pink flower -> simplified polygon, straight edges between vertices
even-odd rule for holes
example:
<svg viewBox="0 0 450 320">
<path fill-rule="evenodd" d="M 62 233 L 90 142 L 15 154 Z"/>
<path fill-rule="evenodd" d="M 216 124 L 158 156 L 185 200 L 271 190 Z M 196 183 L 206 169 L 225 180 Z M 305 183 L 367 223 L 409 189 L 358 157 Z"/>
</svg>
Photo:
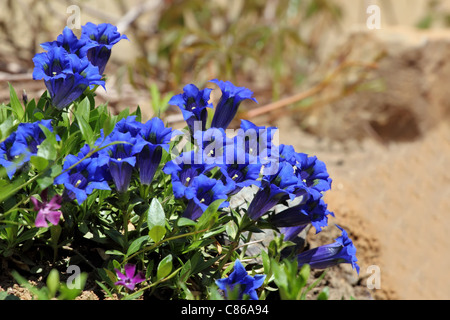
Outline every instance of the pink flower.
<svg viewBox="0 0 450 320">
<path fill-rule="evenodd" d="M 129 289 L 130 290 L 134 290 L 136 284 L 145 281 L 145 277 L 143 273 L 140 271 L 136 274 L 135 275 L 136 267 L 136 266 L 132 264 L 126 264 L 124 268 L 125 270 L 125 274 L 127 275 L 122 274 L 118 269 L 113 269 L 116 271 L 119 281 L 116 282 L 115 285 L 122 285 Z"/>
<path fill-rule="evenodd" d="M 59 222 L 61 214 L 61 211 L 57 210 L 61 208 L 62 197 L 59 195 L 55 195 L 48 203 L 47 196 L 47 188 L 41 194 L 42 201 L 40 201 L 34 197 L 31 197 L 31 200 L 34 206 L 34 210 L 38 212 L 35 222 L 35 227 L 48 227 L 47 221 L 56 226 Z"/>
</svg>

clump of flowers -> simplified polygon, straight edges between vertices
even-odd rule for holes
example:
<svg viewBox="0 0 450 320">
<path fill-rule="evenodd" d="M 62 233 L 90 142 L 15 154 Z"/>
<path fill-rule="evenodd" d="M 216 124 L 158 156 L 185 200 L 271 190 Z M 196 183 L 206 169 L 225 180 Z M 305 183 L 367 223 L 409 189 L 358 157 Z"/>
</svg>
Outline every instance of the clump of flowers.
<svg viewBox="0 0 450 320">
<path fill-rule="evenodd" d="M 217 79 L 210 80 L 223 94 L 215 107 L 210 101 L 210 94 L 215 88 L 199 88 L 193 84 L 187 85 L 168 102 L 179 107 L 187 126 L 181 130 L 173 130 L 158 116 L 143 122 L 140 110 L 111 115 L 105 105 L 96 105 L 94 97 L 98 86 L 105 86 L 103 74 L 114 45 L 127 37 L 118 33 L 113 25 L 87 23 L 79 40 L 68 27 L 54 41 L 41 44 L 47 52 L 35 54 L 33 79 L 44 81 L 47 91 L 37 103 L 33 100 L 23 106 L 12 100 L 0 117 L 0 222 L 0 252 L 4 255 L 32 248 L 30 241 L 52 246 L 55 261 L 59 247 L 73 245 L 84 249 L 87 242 L 104 254 L 97 264 L 97 282 L 105 292 L 127 298 L 143 295 L 171 299 L 261 299 L 278 291 L 271 275 L 283 252 L 292 248 L 289 258 L 299 267 L 289 274 L 295 277 L 305 265 L 321 269 L 348 262 L 359 273 L 355 247 L 345 230 L 338 226 L 342 234 L 335 242 L 300 252 L 294 241 L 301 231 L 312 225 L 318 234 L 328 227 L 328 217 L 333 215 L 322 197 L 333 185 L 325 164 L 314 156 L 295 151 L 293 146 L 278 144 L 275 138 L 276 127 L 259 126 L 245 119 L 231 137 L 229 126 L 243 102 L 257 102 L 251 90 Z M 273 238 L 257 257 L 249 256 L 246 249 L 254 232 L 266 232 L 266 236 Z M 240 195 L 246 195 L 250 200 L 235 204 Z M 136 285 L 143 282 L 149 285 L 136 290 Z"/>
</svg>

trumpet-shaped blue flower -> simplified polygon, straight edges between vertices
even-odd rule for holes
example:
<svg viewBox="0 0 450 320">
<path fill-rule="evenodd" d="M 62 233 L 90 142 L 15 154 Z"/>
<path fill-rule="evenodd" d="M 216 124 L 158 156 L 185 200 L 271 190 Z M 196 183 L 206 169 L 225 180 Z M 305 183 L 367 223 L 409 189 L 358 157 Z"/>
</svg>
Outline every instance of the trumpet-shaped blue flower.
<svg viewBox="0 0 450 320">
<path fill-rule="evenodd" d="M 62 174 L 55 178 L 55 184 L 60 184 L 64 185 L 65 189 L 63 196 L 71 200 L 77 199 L 79 205 L 81 204 L 86 200 L 88 195 L 92 193 L 95 189 L 102 190 L 110 190 L 108 179 L 107 170 L 102 162 L 100 158 L 94 156 L 81 160 L 89 153 L 89 146 L 85 146 L 77 156 L 71 155 L 66 156 L 64 161 Z M 70 168 L 76 164 L 76 166 L 71 169 Z"/>
<path fill-rule="evenodd" d="M 143 124 L 140 122 L 136 121 L 136 116 L 129 116 L 127 117 L 122 119 L 115 124 L 113 131 L 110 135 L 113 135 L 115 131 L 116 132 L 125 133 L 129 133 L 133 138 L 137 138 L 141 132 L 143 128 Z"/>
<path fill-rule="evenodd" d="M 255 156 L 259 157 L 261 162 L 264 162 L 264 157 L 269 157 L 271 154 L 271 150 L 276 147 L 273 143 L 273 139 L 275 134 L 278 129 L 276 127 L 272 127 L 258 126 L 251 122 L 247 120 L 242 119 L 240 128 L 243 130 L 242 136 L 244 137 L 244 142 L 245 152 Z M 238 130 L 237 138 L 241 135 Z M 237 141 L 237 143 L 243 143 L 238 141 Z"/>
<path fill-rule="evenodd" d="M 228 138 L 225 132 L 222 128 L 210 128 L 202 132 L 199 130 L 194 133 L 194 141 L 197 148 L 198 152 L 202 154 L 202 161 L 209 165 L 215 165 L 219 166 L 225 164 L 229 162 L 233 162 L 233 154 L 231 154 L 231 157 L 227 154 L 228 150 L 233 151 L 232 147 L 233 143 L 232 139 Z"/>
<path fill-rule="evenodd" d="M 95 67 L 85 58 L 80 58 L 74 54 L 70 54 L 62 47 L 53 47 L 47 52 L 36 54 L 33 60 L 35 67 L 33 73 L 33 79 L 38 80 L 43 79 L 51 97 L 53 105 L 58 109 L 63 109 L 68 106 L 74 101 L 79 98 L 86 88 L 92 88 L 96 85 L 100 85 L 104 86 L 104 81 L 102 81 L 97 67 Z"/>
<path fill-rule="evenodd" d="M 263 285 L 266 275 L 256 275 L 253 277 L 249 275 L 240 261 L 236 259 L 234 266 L 233 272 L 229 276 L 225 278 L 216 280 L 216 283 L 219 288 L 224 291 L 226 297 L 229 298 L 232 291 L 237 290 L 238 301 L 244 299 L 244 295 L 248 295 L 250 300 L 258 300 L 257 289 Z"/>
<path fill-rule="evenodd" d="M 179 155 L 177 158 L 166 163 L 163 169 L 163 173 L 171 175 L 172 186 L 174 195 L 177 199 L 185 197 L 186 191 L 191 185 L 196 177 L 202 174 L 205 174 L 211 170 L 211 166 L 205 164 L 202 160 L 203 159 L 202 154 L 194 151 L 189 152 L 185 152 Z"/>
<path fill-rule="evenodd" d="M 8 176 L 11 180 L 17 170 L 22 167 L 25 163 L 29 161 L 32 155 L 37 155 L 38 147 L 46 138 L 45 134 L 39 126 L 41 124 L 53 132 L 53 129 L 51 125 L 51 120 L 41 120 L 33 123 L 20 123 L 17 130 L 10 135 L 7 139 L 0 144 L 0 165 L 5 167 Z M 60 140 L 59 136 L 56 136 L 57 140 Z"/>
<path fill-rule="evenodd" d="M 98 25 L 88 22 L 86 25 L 82 26 L 82 34 L 80 39 L 87 42 L 91 46 L 87 51 L 86 56 L 93 65 L 98 67 L 100 74 L 103 74 L 107 63 L 111 55 L 112 47 L 122 39 L 128 39 L 126 35 L 122 35 L 117 31 L 117 27 L 107 23 L 103 23 Z"/>
<path fill-rule="evenodd" d="M 323 269 L 342 263 L 350 263 L 357 272 L 359 274 L 360 269 L 357 263 L 356 253 L 356 249 L 352 241 L 348 236 L 347 232 L 341 227 L 336 225 L 342 232 L 341 236 L 336 239 L 336 242 L 305 251 L 296 256 L 299 266 L 299 267 L 305 264 L 309 264 L 312 268 Z"/>
<path fill-rule="evenodd" d="M 236 194 L 244 188 L 252 185 L 261 186 L 261 181 L 258 180 L 260 173 L 261 165 L 257 164 L 229 164 L 219 169 L 223 174 L 221 179 L 224 184 L 232 185 L 230 184 L 233 183 L 236 185 L 235 186 L 230 193 L 230 196 Z"/>
<path fill-rule="evenodd" d="M 47 42 L 41 44 L 41 47 L 46 50 L 50 50 L 56 47 L 61 47 L 65 49 L 68 53 L 76 55 L 81 58 L 86 57 L 87 51 L 96 45 L 90 42 L 86 39 L 78 39 L 71 29 L 66 26 L 63 30 L 62 34 L 59 35 L 55 41 Z"/>
<path fill-rule="evenodd" d="M 294 174 L 299 178 L 299 183 L 303 184 L 310 194 L 315 194 L 315 198 L 319 197 L 321 192 L 324 192 L 330 189 L 332 181 L 328 174 L 326 166 L 324 162 L 318 160 L 316 156 L 309 156 L 303 153 L 297 153 L 292 146 L 286 145 L 280 145 L 280 154 L 283 158 L 294 166 Z"/>
<path fill-rule="evenodd" d="M 103 145 L 105 146 L 113 142 L 124 142 L 111 145 L 100 151 L 98 157 L 102 163 L 107 163 L 113 181 L 114 181 L 117 190 L 120 194 L 128 191 L 131 181 L 133 170 L 136 165 L 136 157 L 133 151 L 133 147 L 136 142 L 136 138 L 132 136 L 130 132 L 123 133 L 114 129 L 113 132 L 104 140 Z"/>
<path fill-rule="evenodd" d="M 15 134 L 15 142 L 11 149 L 11 154 L 14 156 L 19 155 L 28 151 L 29 155 L 36 155 L 38 151 L 38 146 L 47 138 L 39 125 L 41 125 L 53 132 L 53 129 L 51 124 L 51 120 L 41 120 L 33 123 L 23 123 L 19 124 L 18 128 Z M 57 140 L 61 139 L 57 136 Z"/>
<path fill-rule="evenodd" d="M 169 128 L 166 128 L 162 120 L 158 118 L 152 118 L 143 125 L 137 136 L 136 143 L 133 147 L 133 153 L 136 154 L 137 160 L 137 167 L 139 170 L 140 180 L 141 184 L 148 185 L 151 183 L 160 164 L 163 150 L 169 153 L 169 143 L 173 135 L 178 133 Z"/>
<path fill-rule="evenodd" d="M 240 105 L 243 100 L 249 99 L 257 102 L 255 98 L 253 98 L 253 92 L 245 87 L 237 87 L 227 80 L 226 82 L 219 80 L 215 79 L 210 81 L 218 85 L 222 93 L 222 95 L 218 103 L 212 120 L 211 127 L 220 128 L 226 129 L 235 116 Z"/>
<path fill-rule="evenodd" d="M 230 195 L 234 195 L 247 186 L 255 185 L 259 187 L 261 186 L 260 175 L 262 164 L 257 159 L 257 158 L 245 152 L 245 150 L 239 148 L 235 148 L 234 145 L 227 145 L 225 154 L 227 154 L 230 149 L 234 151 L 232 161 L 228 161 L 223 165 L 219 169 L 222 174 L 221 179 L 223 183 L 230 185 L 234 183 L 234 187 L 230 193 Z"/>
<path fill-rule="evenodd" d="M 4 167 L 9 178 L 12 179 L 16 171 L 26 162 L 24 154 L 21 159 L 19 159 L 19 156 L 13 156 L 11 153 L 11 149 L 14 144 L 16 135 L 14 131 L 7 139 L 0 143 L 0 166 Z"/>
<path fill-rule="evenodd" d="M 198 130 L 202 131 L 206 130 L 206 124 L 208 116 L 207 108 L 212 108 L 213 106 L 209 102 L 212 89 L 207 88 L 200 91 L 194 84 L 188 84 L 183 89 L 183 93 L 173 96 L 168 103 L 179 107 L 192 135 Z"/>
<path fill-rule="evenodd" d="M 306 193 L 304 187 L 298 183 L 298 179 L 295 175 L 293 166 L 285 161 L 281 161 L 278 165 L 278 170 L 276 174 L 262 176 L 261 187 L 256 193 L 248 208 L 247 214 L 254 220 L 259 218 L 274 207 L 275 205 L 286 202 Z"/>
<path fill-rule="evenodd" d="M 282 227 L 281 232 L 285 235 L 284 240 L 291 240 L 301 232 L 303 228 L 310 224 L 316 229 L 316 233 L 320 232 L 322 228 L 328 226 L 328 215 L 335 215 L 327 209 L 327 205 L 321 196 L 314 195 L 307 198 L 298 205 L 290 207 L 278 213 L 271 218 L 273 225 L 277 227 Z"/>
<path fill-rule="evenodd" d="M 203 174 L 195 177 L 189 187 L 185 191 L 185 198 L 189 200 L 183 215 L 185 217 L 194 220 L 198 219 L 204 212 L 210 204 L 219 199 L 227 200 L 230 187 L 222 183 L 221 181 L 209 178 Z M 220 209 L 229 205 L 228 201 L 221 202 Z"/>
</svg>

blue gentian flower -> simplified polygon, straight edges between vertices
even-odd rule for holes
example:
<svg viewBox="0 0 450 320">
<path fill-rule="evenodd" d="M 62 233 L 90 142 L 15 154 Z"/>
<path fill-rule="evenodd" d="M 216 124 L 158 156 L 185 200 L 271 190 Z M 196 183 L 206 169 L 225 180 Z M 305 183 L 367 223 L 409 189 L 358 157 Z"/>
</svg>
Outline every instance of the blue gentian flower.
<svg viewBox="0 0 450 320">
<path fill-rule="evenodd" d="M 111 55 L 112 47 L 122 39 L 128 39 L 126 35 L 122 35 L 117 31 L 117 27 L 107 23 L 103 23 L 98 25 L 88 22 L 86 25 L 82 26 L 82 34 L 80 39 L 85 41 L 92 47 L 88 49 L 86 55 L 90 62 L 95 66 L 97 66 L 101 75 L 103 74 L 107 63 Z"/>
<path fill-rule="evenodd" d="M 29 161 L 32 155 L 37 155 L 38 147 L 46 138 L 45 134 L 39 126 L 41 124 L 53 132 L 53 129 L 51 125 L 51 120 L 41 120 L 33 123 L 20 123 L 16 131 L 12 133 L 9 137 L 0 144 L 0 165 L 5 167 L 8 176 L 11 180 L 17 170 L 22 167 L 25 163 Z M 56 139 L 59 141 L 60 137 L 56 135 Z"/>
<path fill-rule="evenodd" d="M 190 187 L 193 182 L 194 178 L 202 174 L 205 174 L 213 168 L 209 165 L 207 165 L 202 161 L 203 157 L 203 154 L 193 151 L 185 152 L 181 154 L 175 159 L 167 162 L 163 168 L 163 172 L 171 176 L 172 185 L 174 196 L 179 199 L 185 197 L 186 190 Z"/>
<path fill-rule="evenodd" d="M 136 165 L 136 157 L 132 150 L 136 142 L 136 138 L 132 136 L 130 132 L 123 133 L 119 131 L 114 130 L 103 142 L 104 146 L 116 141 L 121 141 L 126 142 L 112 145 L 99 151 L 99 158 L 102 163 L 107 162 L 110 174 L 118 192 L 121 193 L 128 191 L 131 181 L 133 170 Z"/>
<path fill-rule="evenodd" d="M 88 87 L 92 89 L 96 85 L 100 85 L 104 86 L 104 81 L 102 81 L 97 67 L 95 67 L 85 58 L 80 58 L 74 54 L 70 54 L 62 47 L 53 47 L 47 52 L 36 54 L 33 60 L 35 67 L 33 73 L 33 79 L 36 80 L 44 79 L 45 84 L 50 94 L 53 104 L 57 109 L 61 110 L 68 106 L 79 97 Z"/>
<path fill-rule="evenodd" d="M 148 185 L 152 182 L 154 176 L 158 168 L 162 158 L 162 154 L 163 150 L 169 153 L 169 143 L 174 134 L 178 134 L 170 128 L 166 128 L 162 120 L 158 118 L 152 118 L 143 125 L 140 130 L 135 144 L 133 147 L 133 152 L 137 158 L 137 167 L 139 170 L 140 180 L 141 184 Z"/>
<path fill-rule="evenodd" d="M 341 236 L 337 238 L 335 243 L 325 245 L 302 252 L 296 257 L 300 268 L 303 264 L 309 264 L 312 268 L 323 269 L 342 263 L 350 263 L 359 275 L 360 268 L 357 263 L 356 253 L 356 249 L 352 241 L 348 236 L 347 232 L 342 227 L 335 225 L 341 230 L 342 234 Z"/>
<path fill-rule="evenodd" d="M 295 175 L 298 177 L 300 183 L 303 184 L 310 194 L 315 194 L 316 199 L 323 192 L 331 189 L 332 180 L 329 176 L 325 163 L 322 161 L 318 160 L 316 156 L 308 156 L 307 154 L 295 152 L 294 147 L 287 145 L 280 145 L 280 156 L 284 158 L 294 166 Z"/>
<path fill-rule="evenodd" d="M 55 41 L 47 42 L 41 44 L 41 47 L 46 50 L 50 50 L 56 47 L 61 47 L 65 49 L 68 53 L 76 55 L 81 58 L 86 57 L 87 51 L 91 48 L 97 46 L 92 43 L 87 41 L 87 39 L 78 39 L 71 29 L 66 26 L 63 30 L 62 34 L 59 35 Z"/>
<path fill-rule="evenodd" d="M 251 219 L 255 220 L 259 218 L 274 207 L 275 205 L 286 202 L 288 200 L 292 200 L 297 197 L 306 193 L 303 186 L 299 185 L 298 179 L 294 174 L 294 169 L 291 164 L 285 161 L 281 161 L 278 166 L 278 172 L 272 175 L 264 175 L 261 182 L 261 188 L 256 193 L 248 208 L 247 213 Z"/>
<path fill-rule="evenodd" d="M 241 136 L 244 137 L 245 152 L 246 152 L 254 156 L 257 156 L 262 163 L 266 162 L 264 158 L 271 156 L 271 150 L 276 148 L 273 143 L 273 139 L 275 134 L 278 129 L 276 127 L 272 127 L 258 126 L 251 122 L 247 120 L 242 119 L 240 127 L 243 131 L 241 135 L 239 129 L 237 137 Z M 241 144 L 241 141 L 236 141 Z"/>
<path fill-rule="evenodd" d="M 261 186 L 260 175 L 262 164 L 257 161 L 254 157 L 246 153 L 245 150 L 228 145 L 226 150 L 233 149 L 234 157 L 231 162 L 227 162 L 219 168 L 219 169 L 222 174 L 221 179 L 223 183 L 230 184 L 234 182 L 235 186 L 229 195 L 234 195 L 244 188 L 253 185 L 260 187 Z"/>
<path fill-rule="evenodd" d="M 198 219 L 204 212 L 210 204 L 219 199 L 227 200 L 230 187 L 223 184 L 221 181 L 209 178 L 203 174 L 195 177 L 189 187 L 186 188 L 185 193 L 185 198 L 189 200 L 183 215 L 185 217 L 194 220 Z M 230 204 L 226 201 L 221 203 L 219 208 L 223 208 Z"/>
<path fill-rule="evenodd" d="M 227 153 L 229 149 L 232 153 L 233 140 L 227 137 L 225 131 L 221 128 L 210 128 L 204 131 L 199 130 L 194 133 L 194 143 L 197 148 L 198 152 L 202 154 L 202 160 L 207 164 L 213 164 L 218 166 L 233 161 L 233 154 L 229 155 Z"/>
<path fill-rule="evenodd" d="M 106 170 L 98 157 L 94 157 L 86 158 L 73 168 L 66 172 L 69 168 L 77 163 L 86 156 L 89 148 L 85 146 L 77 156 L 71 155 L 66 156 L 63 166 L 63 173 L 55 178 L 55 184 L 60 184 L 64 185 L 65 189 L 63 196 L 71 200 L 77 199 L 79 205 L 81 204 L 86 200 L 88 195 L 92 193 L 95 189 L 102 190 L 110 190 L 108 182 L 108 177 L 106 174 Z"/>
<path fill-rule="evenodd" d="M 223 175 L 222 175 L 221 179 L 223 183 L 230 185 L 232 182 L 236 185 L 230 193 L 229 196 L 236 194 L 244 188 L 253 185 L 260 187 L 262 182 L 258 180 L 260 173 L 261 165 L 255 164 L 231 164 L 223 166 L 219 169 Z"/>
<path fill-rule="evenodd" d="M 285 241 L 291 241 L 295 239 L 308 225 L 309 224 L 302 224 L 304 225 L 300 225 L 291 227 L 285 227 L 280 229 L 280 233 L 284 235 L 283 239 Z"/>
<path fill-rule="evenodd" d="M 43 125 L 53 133 L 53 129 L 51 124 L 51 120 L 41 120 L 33 123 L 23 123 L 19 124 L 15 134 L 15 142 L 10 151 L 13 156 L 19 155 L 28 151 L 29 155 L 36 155 L 38 151 L 38 146 L 47 138 L 39 125 Z M 56 140 L 61 140 L 57 135 Z"/>
<path fill-rule="evenodd" d="M 249 99 L 257 102 L 255 98 L 253 98 L 253 92 L 245 87 L 237 87 L 227 80 L 226 82 L 219 80 L 215 79 L 210 81 L 218 85 L 221 91 L 222 91 L 222 95 L 216 107 L 216 108 L 211 125 L 211 127 L 220 128 L 226 129 L 235 116 L 240 105 L 243 100 Z"/>
<path fill-rule="evenodd" d="M 197 129 L 202 131 L 206 130 L 206 124 L 208 116 L 207 108 L 212 108 L 213 106 L 209 102 L 212 89 L 207 88 L 200 91 L 194 84 L 188 84 L 183 89 L 183 93 L 173 96 L 168 103 L 179 107 L 191 133 L 194 134 Z"/>
<path fill-rule="evenodd" d="M 11 180 L 18 169 L 21 168 L 26 161 L 25 156 L 27 155 L 23 154 L 21 160 L 19 156 L 13 156 L 11 153 L 11 149 L 14 144 L 16 135 L 14 131 L 7 139 L 0 143 L 0 166 L 4 167 L 9 178 Z"/>
<path fill-rule="evenodd" d="M 140 122 L 136 121 L 136 116 L 129 116 L 127 117 L 122 119 L 116 123 L 114 127 L 113 132 L 128 133 L 130 133 L 131 137 L 136 138 L 138 137 L 140 133 L 143 128 L 143 124 Z"/>
<path fill-rule="evenodd" d="M 316 229 L 316 233 L 320 232 L 322 228 L 328 226 L 328 215 L 335 215 L 327 209 L 327 205 L 324 201 L 322 197 L 316 198 L 319 196 L 315 195 L 307 198 L 299 204 L 288 208 L 278 213 L 271 218 L 271 223 L 276 227 L 282 227 L 281 232 L 285 235 L 284 240 L 291 240 L 301 232 L 303 228 L 310 224 Z"/>
<path fill-rule="evenodd" d="M 216 280 L 216 283 L 219 289 L 223 290 L 227 299 L 230 295 L 230 293 L 234 291 L 237 286 L 238 300 L 242 300 L 244 297 L 244 295 L 248 295 L 250 300 L 258 300 L 258 296 L 256 290 L 261 287 L 264 282 L 266 275 L 256 275 L 253 277 L 249 275 L 240 261 L 241 260 L 236 260 L 234 265 L 234 269 L 232 273 L 226 278 Z"/>
</svg>

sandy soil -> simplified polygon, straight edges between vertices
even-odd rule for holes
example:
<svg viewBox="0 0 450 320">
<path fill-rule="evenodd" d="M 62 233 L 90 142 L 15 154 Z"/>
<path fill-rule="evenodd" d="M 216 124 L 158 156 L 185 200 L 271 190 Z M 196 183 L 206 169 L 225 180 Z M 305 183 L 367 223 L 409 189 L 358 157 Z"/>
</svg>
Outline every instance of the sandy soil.
<svg viewBox="0 0 450 320">
<path fill-rule="evenodd" d="M 361 267 L 360 278 L 372 275 L 370 265 L 379 265 L 381 273 L 381 286 L 385 298 L 412 299 L 450 299 L 449 277 L 446 271 L 450 269 L 450 256 L 448 255 L 450 226 L 447 219 L 450 208 L 450 175 L 446 169 L 450 159 L 450 127 L 447 122 L 442 123 L 418 140 L 406 143 L 394 143 L 384 146 L 372 140 L 352 145 L 326 141 L 313 140 L 296 128 L 285 118 L 280 121 L 280 128 L 280 140 L 285 143 L 294 145 L 297 150 L 315 154 L 326 163 L 330 174 L 333 179 L 333 189 L 325 196 L 330 210 L 337 214 L 334 222 L 347 228 L 355 240 Z"/>
</svg>

